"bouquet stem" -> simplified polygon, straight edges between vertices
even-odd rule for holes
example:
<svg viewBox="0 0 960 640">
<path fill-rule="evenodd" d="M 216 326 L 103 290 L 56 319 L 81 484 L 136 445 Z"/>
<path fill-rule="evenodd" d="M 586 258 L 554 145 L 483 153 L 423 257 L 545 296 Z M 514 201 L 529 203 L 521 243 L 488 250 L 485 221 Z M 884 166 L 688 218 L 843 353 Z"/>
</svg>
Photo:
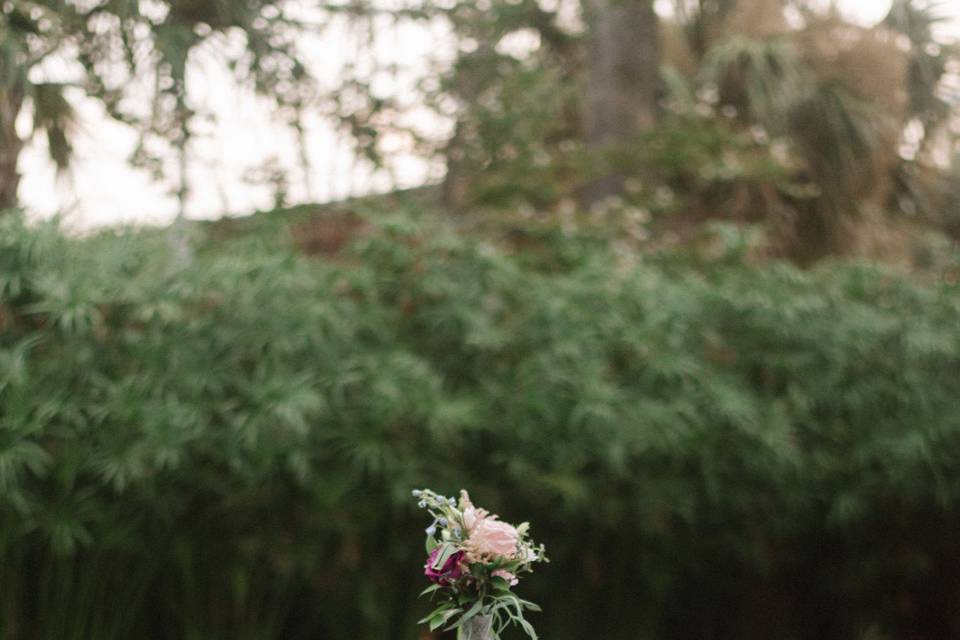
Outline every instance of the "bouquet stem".
<svg viewBox="0 0 960 640">
<path fill-rule="evenodd" d="M 489 616 L 476 616 L 468 621 L 458 628 L 457 640 L 495 640 L 492 625 L 493 619 Z"/>
</svg>

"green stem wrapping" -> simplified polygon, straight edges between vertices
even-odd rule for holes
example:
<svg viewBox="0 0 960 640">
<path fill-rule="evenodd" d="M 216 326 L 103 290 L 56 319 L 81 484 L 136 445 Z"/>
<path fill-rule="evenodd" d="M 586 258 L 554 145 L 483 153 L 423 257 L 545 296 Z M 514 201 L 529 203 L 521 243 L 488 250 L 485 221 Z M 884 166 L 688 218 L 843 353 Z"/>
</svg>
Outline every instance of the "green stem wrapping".
<svg viewBox="0 0 960 640">
<path fill-rule="evenodd" d="M 492 624 L 493 621 L 491 616 L 476 616 L 468 621 L 458 628 L 457 640 L 495 640 Z"/>
</svg>

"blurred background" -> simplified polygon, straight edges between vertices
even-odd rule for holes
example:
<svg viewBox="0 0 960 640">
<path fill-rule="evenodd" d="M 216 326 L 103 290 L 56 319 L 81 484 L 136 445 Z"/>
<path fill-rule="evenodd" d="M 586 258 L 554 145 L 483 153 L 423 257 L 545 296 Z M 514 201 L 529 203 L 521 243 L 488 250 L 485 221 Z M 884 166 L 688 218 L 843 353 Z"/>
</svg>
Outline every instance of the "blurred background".
<svg viewBox="0 0 960 640">
<path fill-rule="evenodd" d="M 960 636 L 960 4 L 927 0 L 348 0 L 0 0 L 0 640 L 271 640 L 437 638 L 414 624 L 423 614 L 423 521 L 409 490 L 428 486 L 449 495 L 467 487 L 476 502 L 513 521 L 529 520 L 552 559 L 518 588 L 545 609 L 531 620 L 544 639 L 922 640 Z"/>
</svg>

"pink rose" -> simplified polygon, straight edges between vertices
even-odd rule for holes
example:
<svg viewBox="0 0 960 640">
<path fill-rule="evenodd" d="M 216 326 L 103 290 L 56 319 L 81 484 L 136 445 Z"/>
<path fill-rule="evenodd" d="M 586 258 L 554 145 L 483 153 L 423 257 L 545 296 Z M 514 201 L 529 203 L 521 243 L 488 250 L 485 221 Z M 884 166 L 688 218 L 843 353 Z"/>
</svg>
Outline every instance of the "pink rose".
<svg viewBox="0 0 960 640">
<path fill-rule="evenodd" d="M 470 499 L 469 495 L 465 490 L 461 490 L 461 496 L 460 505 L 463 512 L 463 522 L 465 531 L 469 534 L 476 526 L 480 522 L 487 518 L 489 514 L 485 509 L 475 507 Z"/>
<path fill-rule="evenodd" d="M 512 586 L 518 584 L 518 578 L 513 574 L 503 569 L 498 569 L 493 571 L 491 575 L 495 577 L 499 577 L 505 580 Z"/>
<path fill-rule="evenodd" d="M 471 505 L 463 511 L 463 521 L 465 529 L 468 534 L 474 530 L 476 526 L 487 518 L 488 514 L 487 510 L 475 508 Z"/>
<path fill-rule="evenodd" d="M 497 556 L 511 558 L 517 554 L 518 533 L 516 528 L 509 524 L 485 517 L 479 520 L 470 532 L 468 543 L 472 551 L 479 556 Z"/>
</svg>

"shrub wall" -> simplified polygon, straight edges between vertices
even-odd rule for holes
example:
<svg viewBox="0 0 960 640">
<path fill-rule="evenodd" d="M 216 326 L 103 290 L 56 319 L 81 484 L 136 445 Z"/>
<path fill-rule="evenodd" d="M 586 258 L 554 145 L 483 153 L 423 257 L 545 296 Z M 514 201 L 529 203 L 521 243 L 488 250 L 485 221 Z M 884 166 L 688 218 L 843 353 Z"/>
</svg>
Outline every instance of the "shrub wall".
<svg viewBox="0 0 960 640">
<path fill-rule="evenodd" d="M 146 231 L 72 239 L 49 227 L 28 228 L 15 216 L 0 220 L 0 637 L 4 640 L 261 640 L 417 639 L 423 522 L 408 491 L 424 485 L 449 493 L 468 486 L 476 501 L 512 520 L 529 519 L 553 560 L 520 588 L 545 608 L 534 622 L 545 639 L 960 638 L 960 291 L 868 265 L 836 263 L 805 272 L 777 262 L 753 267 L 734 260 L 706 267 L 666 256 L 628 256 L 597 243 L 556 237 L 548 261 L 426 224 L 388 218 L 335 260 L 296 256 L 287 242 L 258 238 L 227 239 L 200 251 L 189 265 L 177 264 L 162 233 Z"/>
</svg>

